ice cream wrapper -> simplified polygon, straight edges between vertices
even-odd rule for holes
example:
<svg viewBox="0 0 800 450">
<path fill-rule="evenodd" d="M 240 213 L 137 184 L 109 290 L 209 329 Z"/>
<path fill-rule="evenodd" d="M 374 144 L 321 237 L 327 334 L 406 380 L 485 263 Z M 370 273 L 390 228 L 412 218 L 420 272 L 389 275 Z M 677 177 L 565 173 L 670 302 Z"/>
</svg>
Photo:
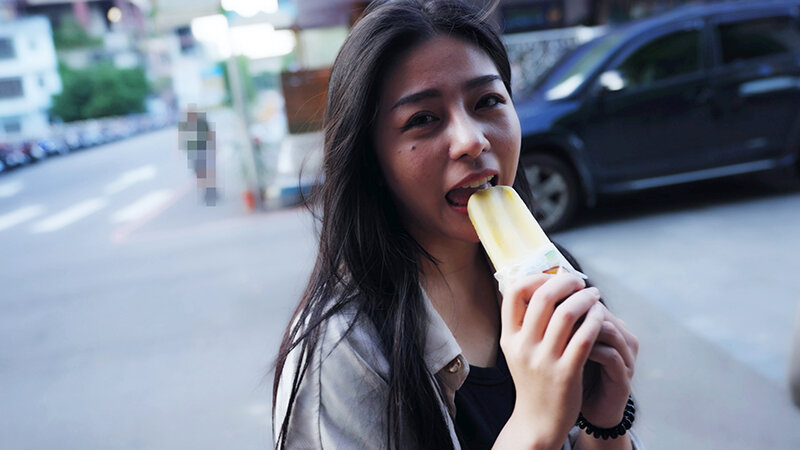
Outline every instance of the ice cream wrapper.
<svg viewBox="0 0 800 450">
<path fill-rule="evenodd" d="M 529 275 L 540 273 L 545 273 L 554 274 L 566 271 L 582 278 L 586 280 L 587 276 L 574 268 L 551 242 L 539 248 L 536 252 L 531 253 L 525 258 L 519 260 L 513 264 L 503 267 L 495 272 L 495 278 L 498 280 L 500 293 L 504 296 L 517 280 Z"/>
</svg>

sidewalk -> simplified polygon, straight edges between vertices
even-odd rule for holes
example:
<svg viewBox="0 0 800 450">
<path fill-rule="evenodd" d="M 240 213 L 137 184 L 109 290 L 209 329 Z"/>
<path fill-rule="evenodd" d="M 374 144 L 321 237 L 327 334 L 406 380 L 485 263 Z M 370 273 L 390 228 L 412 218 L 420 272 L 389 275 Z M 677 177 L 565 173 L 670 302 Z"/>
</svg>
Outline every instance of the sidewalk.
<svg viewBox="0 0 800 450">
<path fill-rule="evenodd" d="M 610 308 L 623 318 L 640 340 L 640 349 L 633 389 L 637 402 L 637 419 L 634 427 L 647 445 L 648 450 L 703 449 L 751 450 L 756 449 L 800 449 L 800 413 L 791 403 L 788 390 L 751 369 L 708 341 L 691 332 L 658 307 L 625 287 L 609 274 L 590 264 L 585 269 L 604 293 Z"/>
</svg>

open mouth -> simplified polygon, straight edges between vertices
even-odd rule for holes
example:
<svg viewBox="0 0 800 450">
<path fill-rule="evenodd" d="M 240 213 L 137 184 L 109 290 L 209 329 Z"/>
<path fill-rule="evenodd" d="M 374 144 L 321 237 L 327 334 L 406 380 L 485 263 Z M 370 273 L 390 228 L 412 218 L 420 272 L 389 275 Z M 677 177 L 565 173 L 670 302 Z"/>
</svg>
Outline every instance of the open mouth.
<svg viewBox="0 0 800 450">
<path fill-rule="evenodd" d="M 462 207 L 466 206 L 470 196 L 476 191 L 496 185 L 497 181 L 497 175 L 492 175 L 464 185 L 449 191 L 445 196 L 446 200 L 451 206 Z"/>
</svg>

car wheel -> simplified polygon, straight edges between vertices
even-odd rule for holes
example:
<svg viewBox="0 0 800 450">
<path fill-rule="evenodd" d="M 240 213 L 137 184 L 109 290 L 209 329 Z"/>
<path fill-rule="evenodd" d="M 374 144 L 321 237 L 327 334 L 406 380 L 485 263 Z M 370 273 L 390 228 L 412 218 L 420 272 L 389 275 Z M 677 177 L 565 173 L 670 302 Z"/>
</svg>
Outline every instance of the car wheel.
<svg viewBox="0 0 800 450">
<path fill-rule="evenodd" d="M 573 170 L 560 159 L 546 154 L 533 154 L 522 159 L 524 169 L 530 188 L 533 199 L 534 214 L 541 227 L 548 232 L 555 231 L 564 227 L 570 223 L 578 209 L 579 197 L 579 184 Z"/>
</svg>

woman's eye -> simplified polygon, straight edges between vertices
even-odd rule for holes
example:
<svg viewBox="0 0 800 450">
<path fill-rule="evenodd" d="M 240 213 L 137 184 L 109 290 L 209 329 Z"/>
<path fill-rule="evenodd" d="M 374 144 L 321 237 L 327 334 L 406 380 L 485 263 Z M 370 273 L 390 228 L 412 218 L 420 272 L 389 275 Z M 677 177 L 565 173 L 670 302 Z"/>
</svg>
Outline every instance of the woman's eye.
<svg viewBox="0 0 800 450">
<path fill-rule="evenodd" d="M 420 113 L 413 116 L 409 120 L 403 128 L 405 130 L 415 127 L 420 127 L 425 126 L 438 121 L 438 118 L 431 114 L 427 113 Z"/>
<path fill-rule="evenodd" d="M 505 99 L 500 96 L 495 94 L 491 94 L 481 98 L 476 106 L 476 109 L 484 108 L 488 107 L 489 108 L 505 103 Z"/>
</svg>

